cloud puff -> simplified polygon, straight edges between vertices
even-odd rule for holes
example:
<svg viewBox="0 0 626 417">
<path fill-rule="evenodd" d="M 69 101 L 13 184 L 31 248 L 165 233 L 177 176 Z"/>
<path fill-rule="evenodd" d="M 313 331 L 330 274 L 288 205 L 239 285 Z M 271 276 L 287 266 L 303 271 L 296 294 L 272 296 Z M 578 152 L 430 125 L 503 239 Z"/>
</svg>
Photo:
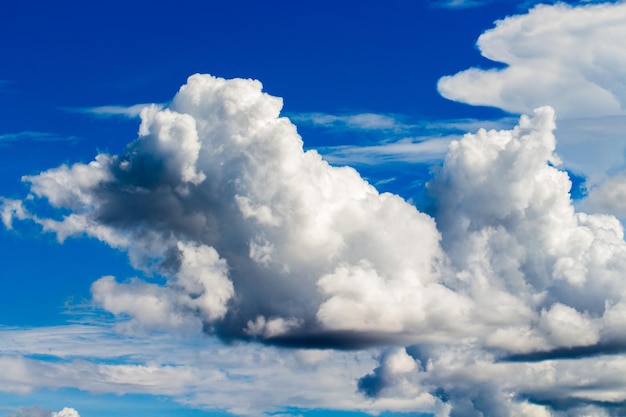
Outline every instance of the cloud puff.
<svg viewBox="0 0 626 417">
<path fill-rule="evenodd" d="M 32 220 L 61 239 L 85 233 L 128 253 L 135 268 L 165 276 L 165 284 L 137 278 L 124 282 L 105 276 L 92 285 L 93 302 L 123 320 L 123 329 L 130 332 L 158 328 L 184 332 L 201 329 L 227 339 L 255 340 L 287 347 L 354 349 L 381 345 L 394 347 L 382 354 L 378 365 L 357 384 L 376 409 L 405 409 L 416 404 L 444 415 L 548 415 L 549 410 L 595 407 L 602 401 L 616 405 L 625 398 L 607 388 L 590 393 L 588 387 L 567 383 L 568 373 L 587 376 L 586 370 L 575 370 L 579 359 L 591 369 L 622 362 L 604 356 L 624 352 L 626 247 L 621 225 L 615 217 L 576 212 L 569 194 L 571 183 L 567 173 L 557 168 L 554 110 L 548 107 L 536 109 L 532 117 L 524 116 L 512 130 L 480 130 L 451 143 L 442 168 L 429 187 L 436 209 L 432 219 L 397 196 L 378 192 L 349 167 L 332 167 L 314 151 L 303 151 L 301 139 L 288 119 L 279 117 L 281 99 L 263 93 L 259 81 L 193 75 L 165 110 L 155 106 L 142 109 L 139 136 L 121 155 L 99 154 L 92 163 L 58 167 L 27 178 L 32 196 L 22 201 L 3 200 L 3 222 L 9 227 L 13 220 Z M 185 385 L 175 384 L 174 375 L 187 383 L 197 375 L 191 367 L 112 367 L 100 366 L 96 372 L 111 372 L 122 380 L 133 378 L 138 387 L 157 372 L 170 382 L 161 392 L 180 393 Z M 56 210 L 53 217 L 41 217 L 32 201 L 45 198 Z M 589 383 L 601 383 L 614 374 L 600 371 Z M 566 365 L 544 365 L 548 359 L 572 360 Z M 538 381 L 548 395 L 540 396 L 532 384 Z M 22 371 L 32 362 L 9 362 Z"/>
<path fill-rule="evenodd" d="M 548 104 L 554 107 L 562 118 L 613 115 L 625 114 L 626 92 L 626 53 L 623 46 L 626 42 L 626 4 L 619 2 L 573 7 L 562 3 L 536 6 L 526 14 L 506 18 L 497 22 L 496 27 L 482 34 L 477 43 L 482 55 L 493 61 L 505 64 L 505 68 L 488 70 L 471 68 L 451 76 L 442 77 L 438 84 L 438 91 L 446 98 L 475 105 L 495 106 L 514 113 L 528 113 L 535 107 Z"/>
<path fill-rule="evenodd" d="M 78 412 L 74 409 L 72 408 L 66 407 L 61 410 L 61 411 L 52 413 L 51 417 L 80 417 Z"/>
</svg>

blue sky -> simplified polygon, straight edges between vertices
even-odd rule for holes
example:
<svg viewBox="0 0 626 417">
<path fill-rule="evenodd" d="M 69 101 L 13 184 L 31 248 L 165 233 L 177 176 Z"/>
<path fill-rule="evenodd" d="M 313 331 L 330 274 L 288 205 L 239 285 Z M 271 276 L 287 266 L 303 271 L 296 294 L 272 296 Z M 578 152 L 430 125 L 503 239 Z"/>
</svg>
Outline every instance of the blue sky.
<svg viewBox="0 0 626 417">
<path fill-rule="evenodd" d="M 626 216 L 626 172 L 624 134 L 626 123 L 626 6 L 623 2 L 397 1 L 384 2 L 117 2 L 4 2 L 0 7 L 0 241 L 0 369 L 0 415 L 62 417 L 140 414 L 151 416 L 298 415 L 539 416 L 620 415 L 625 411 L 626 327 L 626 250 L 621 223 Z"/>
</svg>

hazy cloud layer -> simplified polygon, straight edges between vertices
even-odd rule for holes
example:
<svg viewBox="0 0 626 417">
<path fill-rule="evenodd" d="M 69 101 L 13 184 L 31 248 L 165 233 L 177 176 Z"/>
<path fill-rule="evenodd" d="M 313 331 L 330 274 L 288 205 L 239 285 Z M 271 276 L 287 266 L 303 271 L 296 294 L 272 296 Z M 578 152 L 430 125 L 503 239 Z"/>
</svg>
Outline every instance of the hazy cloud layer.
<svg viewBox="0 0 626 417">
<path fill-rule="evenodd" d="M 379 193 L 351 168 L 330 166 L 314 151 L 303 151 L 302 142 L 290 120 L 279 116 L 282 100 L 263 93 L 259 81 L 193 75 L 167 108 L 147 107 L 142 110 L 139 136 L 122 155 L 100 154 L 89 164 L 64 165 L 23 179 L 30 184 L 31 198 L 2 201 L 2 220 L 9 229 L 17 220 L 31 220 L 62 239 L 80 234 L 94 237 L 128 253 L 135 268 L 166 277 L 165 285 L 138 278 L 123 282 L 106 275 L 92 284 L 93 302 L 119 318 L 119 330 L 134 335 L 161 328 L 184 336 L 202 331 L 230 340 L 255 340 L 284 347 L 349 349 L 388 346 L 376 365 L 352 377 L 352 389 L 363 393 L 362 402 L 337 403 L 341 409 L 401 410 L 418 409 L 450 416 L 480 415 L 541 416 L 553 412 L 577 413 L 579 409 L 617 407 L 626 397 L 613 387 L 625 384 L 613 371 L 623 366 L 620 347 L 625 345 L 626 246 L 620 222 L 612 216 L 583 214 L 574 210 L 569 193 L 571 182 L 566 172 L 557 169 L 554 111 L 549 106 L 537 109 L 532 117 L 523 116 L 513 130 L 481 130 L 450 143 L 442 169 L 428 188 L 435 203 L 435 219 L 422 213 L 396 195 Z M 113 390 L 105 375 L 133 382 L 136 391 L 179 396 L 203 376 L 192 366 L 87 364 L 83 372 L 94 377 L 89 389 Z M 41 364 L 31 359 L 8 357 L 2 361 L 14 371 L 8 384 L 15 390 L 28 390 L 37 366 L 65 374 L 80 363 Z M 47 200 L 58 216 L 46 217 L 34 210 L 36 199 Z M 571 374 L 601 387 L 595 390 L 568 382 Z M 532 354 L 564 362 L 539 361 Z M 158 377 L 158 387 L 144 382 Z"/>
</svg>

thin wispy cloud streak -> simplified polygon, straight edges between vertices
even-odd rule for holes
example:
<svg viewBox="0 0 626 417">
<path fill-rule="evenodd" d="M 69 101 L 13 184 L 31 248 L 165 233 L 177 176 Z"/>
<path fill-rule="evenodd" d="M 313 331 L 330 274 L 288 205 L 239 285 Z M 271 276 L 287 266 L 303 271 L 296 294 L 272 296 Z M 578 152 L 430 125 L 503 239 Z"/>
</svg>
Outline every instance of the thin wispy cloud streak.
<svg viewBox="0 0 626 417">
<path fill-rule="evenodd" d="M 92 107 L 76 108 L 63 108 L 64 111 L 85 114 L 103 118 L 117 117 L 130 118 L 139 118 L 141 112 L 144 108 L 156 105 L 158 105 L 153 103 L 146 103 L 142 104 L 137 104 L 129 106 L 113 105 Z"/>
<path fill-rule="evenodd" d="M 21 131 L 23 132 L 9 133 L 4 133 L 0 134 L 0 145 L 18 142 L 63 142 L 68 141 L 73 142 L 79 140 L 78 137 L 72 135 L 68 136 L 48 132 L 30 131 Z"/>
</svg>

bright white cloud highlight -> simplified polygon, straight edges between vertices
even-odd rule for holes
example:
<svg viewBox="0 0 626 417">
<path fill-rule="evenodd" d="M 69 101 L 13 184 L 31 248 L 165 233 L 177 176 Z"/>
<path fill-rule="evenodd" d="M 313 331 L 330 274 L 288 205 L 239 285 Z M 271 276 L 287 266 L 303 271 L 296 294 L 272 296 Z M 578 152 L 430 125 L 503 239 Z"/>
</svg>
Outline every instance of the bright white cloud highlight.
<svg viewBox="0 0 626 417">
<path fill-rule="evenodd" d="M 61 411 L 52 413 L 51 417 L 80 417 L 79 413 L 74 409 L 72 408 L 66 407 L 61 410 Z"/>
<path fill-rule="evenodd" d="M 561 3 L 554 5 L 538 5 L 523 15 L 512 16 L 496 22 L 496 27 L 483 33 L 478 40 L 477 44 L 483 56 L 493 61 L 505 64 L 506 68 L 486 70 L 471 68 L 454 75 L 441 78 L 438 85 L 439 92 L 446 98 L 471 104 L 494 106 L 515 113 L 529 113 L 535 107 L 550 104 L 562 118 L 613 115 L 624 115 L 626 107 L 626 52 L 623 47 L 626 42 L 626 3 L 619 2 L 574 7 Z"/>
</svg>

